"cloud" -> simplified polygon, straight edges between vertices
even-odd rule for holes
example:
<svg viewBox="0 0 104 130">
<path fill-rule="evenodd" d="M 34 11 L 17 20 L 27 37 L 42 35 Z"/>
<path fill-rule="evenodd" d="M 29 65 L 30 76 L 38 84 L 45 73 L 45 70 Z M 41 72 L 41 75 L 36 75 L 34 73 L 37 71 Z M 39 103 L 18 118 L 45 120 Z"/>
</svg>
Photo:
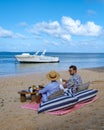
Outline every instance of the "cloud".
<svg viewBox="0 0 104 130">
<path fill-rule="evenodd" d="M 13 33 L 12 31 L 4 29 L 5 28 L 0 27 L 0 38 L 19 38 L 23 39 L 27 38 L 23 35 L 19 33 Z"/>
<path fill-rule="evenodd" d="M 83 24 L 82 25 L 80 20 L 73 20 L 72 18 L 68 17 L 64 17 L 66 16 L 62 17 L 62 23 L 64 27 L 69 33 L 73 35 L 88 36 L 99 36 L 102 32 L 102 27 L 98 25 L 97 26 L 94 22 L 88 21 L 87 23 Z"/>
<path fill-rule="evenodd" d="M 50 23 L 44 22 L 38 23 L 34 25 L 33 29 L 31 31 L 34 33 L 38 34 L 38 32 L 44 32 L 50 34 L 57 34 L 55 33 L 60 32 L 60 26 L 58 22 L 56 21 L 52 22 L 48 22 Z"/>
<path fill-rule="evenodd" d="M 54 41 L 51 41 L 51 46 L 52 45 L 58 47 L 59 45 L 60 44 Z M 43 42 L 47 45 L 49 45 L 50 43 L 50 41 L 49 41 L 45 39 L 43 39 Z"/>
<path fill-rule="evenodd" d="M 31 31 L 33 34 L 37 34 L 37 35 L 41 33 L 44 33 L 56 38 L 68 41 L 72 40 L 71 39 L 70 33 L 69 35 L 66 31 L 65 33 L 65 31 L 61 26 L 58 21 L 54 21 L 52 22 L 44 22 L 38 23 L 34 25 L 33 29 L 31 29 Z"/>
<path fill-rule="evenodd" d="M 93 10 L 89 10 L 91 9 L 87 10 L 87 13 L 90 15 L 95 15 L 97 13 Z"/>
<path fill-rule="evenodd" d="M 27 38 L 23 35 L 19 33 L 15 33 L 17 34 L 13 35 L 13 38 L 18 38 L 25 39 Z"/>
<path fill-rule="evenodd" d="M 0 38 L 12 38 L 13 34 L 13 32 L 9 30 L 3 29 L 1 26 L 0 28 Z"/>
<path fill-rule="evenodd" d="M 26 22 L 22 22 L 18 24 L 20 25 L 18 26 L 22 27 L 26 27 L 28 24 Z"/>
<path fill-rule="evenodd" d="M 34 24 L 34 25 L 30 31 L 30 32 L 36 36 L 37 35 L 42 37 L 43 35 L 43 38 L 46 34 L 48 36 L 48 40 L 50 36 L 51 38 L 49 39 L 56 39 L 56 43 L 58 39 L 60 43 L 64 43 L 66 42 L 71 43 L 72 39 L 72 36 L 77 36 L 78 38 L 78 36 L 82 37 L 84 36 L 89 37 L 87 36 L 92 37 L 92 36 L 95 37 L 100 36 L 103 30 L 101 26 L 96 24 L 92 21 L 88 21 L 85 23 L 83 25 L 79 19 L 75 20 L 70 17 L 63 16 L 60 21 L 42 22 Z"/>
</svg>

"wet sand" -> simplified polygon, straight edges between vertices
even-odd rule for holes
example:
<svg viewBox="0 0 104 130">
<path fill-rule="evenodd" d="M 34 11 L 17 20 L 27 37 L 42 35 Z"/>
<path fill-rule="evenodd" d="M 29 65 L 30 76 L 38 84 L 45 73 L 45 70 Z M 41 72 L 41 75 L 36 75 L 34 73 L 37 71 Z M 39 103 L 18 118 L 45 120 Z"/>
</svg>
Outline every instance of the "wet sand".
<svg viewBox="0 0 104 130">
<path fill-rule="evenodd" d="M 90 104 L 88 104 L 83 107 L 65 115 L 61 116 L 50 115 L 46 113 L 37 114 L 37 112 L 32 110 L 27 109 L 23 109 L 22 110 L 21 105 L 25 103 L 20 103 L 20 96 L 17 92 L 20 90 L 24 89 L 28 89 L 28 87 L 34 84 L 36 85 L 41 84 L 45 84 L 49 82 L 46 78 L 46 73 L 27 74 L 27 75 L 16 76 L 6 77 L 0 78 L 0 126 L 0 130 L 104 130 L 104 68 L 92 68 L 90 69 L 84 69 L 78 70 L 78 74 L 80 74 L 84 82 L 90 81 L 91 83 L 89 87 L 98 90 L 98 94 L 97 94 L 99 98 L 94 102 Z M 68 71 L 58 71 L 60 74 L 62 78 L 67 79 L 69 78 L 69 74 Z M 28 103 L 31 100 L 27 100 Z"/>
</svg>

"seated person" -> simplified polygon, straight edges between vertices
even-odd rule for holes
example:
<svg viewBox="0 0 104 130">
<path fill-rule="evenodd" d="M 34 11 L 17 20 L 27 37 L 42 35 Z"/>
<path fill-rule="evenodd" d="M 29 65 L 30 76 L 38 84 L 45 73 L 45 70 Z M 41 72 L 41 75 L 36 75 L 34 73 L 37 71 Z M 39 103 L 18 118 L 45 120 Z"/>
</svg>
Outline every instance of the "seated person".
<svg viewBox="0 0 104 130">
<path fill-rule="evenodd" d="M 42 95 L 42 101 L 43 103 L 47 101 L 49 96 L 54 93 L 58 91 L 60 88 L 60 83 L 56 80 L 58 80 L 60 76 L 56 71 L 52 71 L 48 73 L 47 76 L 47 78 L 52 82 L 49 83 L 45 86 L 43 86 L 45 87 L 37 92 Z"/>
<path fill-rule="evenodd" d="M 78 86 L 82 85 L 82 81 L 81 77 L 77 74 L 77 67 L 73 65 L 69 67 L 69 72 L 71 76 L 71 78 L 69 78 L 69 80 L 62 79 L 62 82 L 64 82 L 63 87 L 66 88 L 70 89 L 72 94 L 76 93 L 78 88 Z"/>
</svg>

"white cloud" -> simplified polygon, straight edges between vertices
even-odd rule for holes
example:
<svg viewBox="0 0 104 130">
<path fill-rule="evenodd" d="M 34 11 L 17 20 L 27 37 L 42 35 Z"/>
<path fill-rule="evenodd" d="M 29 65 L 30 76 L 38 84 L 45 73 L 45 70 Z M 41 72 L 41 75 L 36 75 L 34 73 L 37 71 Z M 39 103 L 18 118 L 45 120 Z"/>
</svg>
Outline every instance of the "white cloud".
<svg viewBox="0 0 104 130">
<path fill-rule="evenodd" d="M 26 37 L 24 35 L 17 33 L 13 35 L 13 38 L 17 38 L 26 39 Z"/>
<path fill-rule="evenodd" d="M 31 29 L 31 31 L 33 34 L 37 34 L 44 33 L 56 38 L 68 41 L 72 40 L 71 39 L 71 37 L 69 33 L 68 35 L 66 31 L 65 33 L 65 31 L 61 26 L 58 21 L 54 21 L 52 22 L 48 22 L 50 23 L 44 22 L 38 23 L 34 25 L 33 29 Z"/>
<path fill-rule="evenodd" d="M 61 37 L 59 38 L 61 38 L 66 41 L 70 41 L 71 39 L 71 38 L 70 34 L 63 34 L 59 36 Z"/>
<path fill-rule="evenodd" d="M 0 37 L 3 38 L 11 38 L 13 36 L 13 32 L 9 30 L 3 29 L 1 26 L 0 29 Z"/>
<path fill-rule="evenodd" d="M 64 27 L 69 33 L 73 35 L 88 36 L 99 36 L 102 32 L 102 27 L 98 25 L 97 25 L 93 22 L 89 21 L 85 24 L 81 24 L 80 20 L 73 20 L 72 18 L 68 17 L 64 17 L 66 16 L 62 17 L 62 23 Z"/>
<path fill-rule="evenodd" d="M 27 38 L 23 35 L 19 33 L 13 33 L 12 31 L 4 29 L 5 28 L 0 27 L 0 38 L 19 38 L 23 39 Z"/>
<path fill-rule="evenodd" d="M 93 10 L 89 10 L 91 9 L 87 10 L 87 13 L 90 15 L 95 15 L 97 13 Z"/>
<path fill-rule="evenodd" d="M 56 35 L 60 33 L 61 30 L 59 29 L 61 29 L 59 23 L 56 21 L 52 22 L 48 22 L 50 23 L 44 22 L 43 22 L 35 24 L 34 29 L 36 29 L 36 31 L 40 32 L 38 31 L 43 32 L 53 35 Z"/>
<path fill-rule="evenodd" d="M 81 36 L 79 37 L 88 36 L 92 37 L 100 36 L 100 33 L 101 35 L 103 29 L 102 28 L 102 27 L 98 25 L 91 21 L 87 21 L 86 23 L 82 24 L 80 20 L 75 20 L 70 17 L 63 16 L 61 20 L 61 22 L 56 21 L 46 22 L 42 22 L 34 24 L 33 28 L 30 31 L 32 34 L 37 35 L 42 37 L 43 35 L 43 38 L 45 33 L 47 37 L 48 35 L 48 39 L 52 39 L 53 36 L 54 40 L 56 39 L 56 43 L 58 39 L 60 41 L 60 43 L 64 43 L 66 42 L 71 43 L 71 36 Z"/>
<path fill-rule="evenodd" d="M 51 41 L 51 42 L 45 39 L 43 39 L 43 42 L 47 45 L 51 43 L 51 45 L 58 46 L 60 45 L 56 42 L 54 41 Z"/>
<path fill-rule="evenodd" d="M 26 22 L 22 22 L 18 24 L 20 25 L 18 26 L 22 27 L 26 27 L 28 24 Z"/>
</svg>

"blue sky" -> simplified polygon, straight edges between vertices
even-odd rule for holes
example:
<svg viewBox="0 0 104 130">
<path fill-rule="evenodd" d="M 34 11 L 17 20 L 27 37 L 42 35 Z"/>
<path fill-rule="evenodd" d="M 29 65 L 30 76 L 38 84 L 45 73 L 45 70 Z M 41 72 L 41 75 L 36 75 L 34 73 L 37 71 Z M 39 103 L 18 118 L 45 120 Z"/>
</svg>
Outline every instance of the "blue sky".
<svg viewBox="0 0 104 130">
<path fill-rule="evenodd" d="M 47 51 L 54 52 L 104 52 L 104 0 L 0 0 L 0 51 L 33 51 L 42 50 L 46 49 Z"/>
</svg>

